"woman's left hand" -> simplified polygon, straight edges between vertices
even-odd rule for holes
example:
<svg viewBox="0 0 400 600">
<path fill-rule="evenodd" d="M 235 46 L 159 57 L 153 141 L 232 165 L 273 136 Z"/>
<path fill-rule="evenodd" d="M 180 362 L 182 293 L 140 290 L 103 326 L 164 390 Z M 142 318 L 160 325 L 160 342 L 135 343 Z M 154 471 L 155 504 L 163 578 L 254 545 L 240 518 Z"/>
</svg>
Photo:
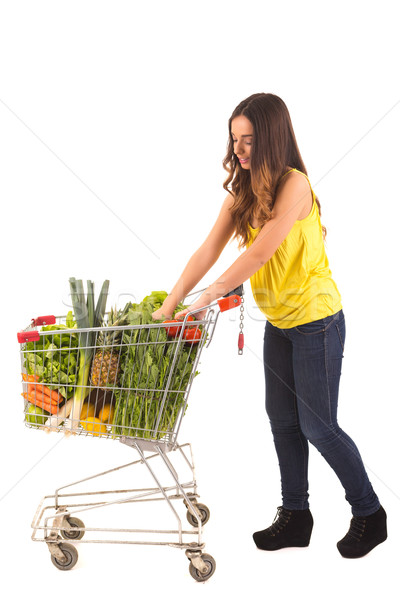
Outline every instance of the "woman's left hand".
<svg viewBox="0 0 400 600">
<path fill-rule="evenodd" d="M 179 312 L 175 314 L 175 318 L 178 319 L 184 319 L 184 318 L 188 312 L 193 313 L 193 315 L 196 319 L 197 320 L 203 320 L 207 312 L 207 308 L 202 310 L 202 305 L 198 306 L 198 305 L 199 304 L 195 303 L 194 304 L 190 306 L 186 309 Z M 196 311 L 197 307 L 200 310 Z M 195 311 L 194 313 L 192 312 Z"/>
</svg>

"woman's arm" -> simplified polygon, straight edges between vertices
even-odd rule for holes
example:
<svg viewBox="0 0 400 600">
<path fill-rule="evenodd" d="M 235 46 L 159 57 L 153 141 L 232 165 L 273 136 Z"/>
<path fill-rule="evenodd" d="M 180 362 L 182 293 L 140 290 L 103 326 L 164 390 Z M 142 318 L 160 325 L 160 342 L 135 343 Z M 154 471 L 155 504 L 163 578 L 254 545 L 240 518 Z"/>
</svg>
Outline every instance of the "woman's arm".
<svg viewBox="0 0 400 600">
<path fill-rule="evenodd" d="M 192 256 L 188 262 L 177 282 L 163 304 L 162 307 L 153 313 L 153 319 L 170 318 L 175 308 L 179 303 L 194 287 L 204 276 L 215 263 L 226 245 L 234 233 L 234 226 L 230 211 L 233 201 L 233 197 L 229 194 L 224 201 L 218 217 L 212 229 L 204 242 Z"/>
<path fill-rule="evenodd" d="M 252 276 L 256 272 L 270 259 L 289 233 L 302 211 L 309 196 L 309 184 L 303 176 L 298 177 L 295 173 L 294 176 L 289 175 L 277 195 L 271 219 L 263 226 L 252 245 L 210 286 L 203 293 L 198 300 L 187 309 L 178 313 L 177 317 L 183 317 L 185 313 L 208 305 L 237 287 Z"/>
</svg>

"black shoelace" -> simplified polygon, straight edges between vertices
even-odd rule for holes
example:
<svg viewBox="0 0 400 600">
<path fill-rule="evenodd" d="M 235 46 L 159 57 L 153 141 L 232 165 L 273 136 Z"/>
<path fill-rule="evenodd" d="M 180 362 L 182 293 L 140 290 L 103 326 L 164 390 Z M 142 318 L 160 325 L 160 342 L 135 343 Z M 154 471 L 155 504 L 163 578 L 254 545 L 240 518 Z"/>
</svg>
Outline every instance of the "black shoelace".
<svg viewBox="0 0 400 600">
<path fill-rule="evenodd" d="M 359 517 L 355 516 L 351 519 L 350 528 L 346 536 L 346 537 L 350 537 L 357 540 L 357 541 L 361 540 L 365 530 L 366 520 L 364 517 Z"/>
<path fill-rule="evenodd" d="M 275 535 L 281 532 L 288 523 L 290 519 L 292 512 L 282 507 L 278 507 L 276 515 L 273 524 L 265 531 L 269 535 Z"/>
</svg>

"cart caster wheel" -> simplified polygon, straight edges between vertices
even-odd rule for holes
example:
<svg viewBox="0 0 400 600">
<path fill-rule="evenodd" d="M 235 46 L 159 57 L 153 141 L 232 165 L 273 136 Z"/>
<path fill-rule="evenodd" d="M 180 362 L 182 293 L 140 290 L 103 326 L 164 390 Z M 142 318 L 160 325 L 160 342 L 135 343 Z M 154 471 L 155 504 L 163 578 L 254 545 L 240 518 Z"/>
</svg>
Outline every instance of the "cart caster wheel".
<svg viewBox="0 0 400 600">
<path fill-rule="evenodd" d="M 202 525 L 205 525 L 208 521 L 210 517 L 210 512 L 209 508 L 205 505 L 199 503 L 198 505 L 196 502 L 195 506 L 198 510 L 200 514 L 201 522 Z M 186 516 L 189 523 L 194 527 L 198 527 L 198 522 L 195 516 L 188 510 Z"/>
<path fill-rule="evenodd" d="M 203 582 L 207 580 L 214 574 L 216 567 L 216 562 L 214 558 L 210 555 L 206 554 L 202 554 L 201 557 L 205 563 L 207 568 L 207 572 L 203 573 L 196 568 L 191 562 L 189 566 L 189 570 L 190 574 L 195 580 L 199 582 Z"/>
<path fill-rule="evenodd" d="M 61 530 L 60 532 L 63 538 L 69 540 L 80 540 L 84 535 L 85 531 L 77 531 L 73 529 L 78 528 L 84 528 L 84 522 L 79 519 L 75 517 L 67 517 L 66 521 L 67 520 L 71 528 L 69 531 L 65 530 Z"/>
<path fill-rule="evenodd" d="M 53 563 L 58 569 L 63 570 L 68 570 L 72 569 L 75 565 L 78 559 L 78 552 L 74 546 L 70 544 L 64 543 L 60 543 L 59 548 L 63 553 L 65 557 L 65 561 L 61 561 L 61 560 L 52 555 L 51 554 L 51 559 Z"/>
</svg>

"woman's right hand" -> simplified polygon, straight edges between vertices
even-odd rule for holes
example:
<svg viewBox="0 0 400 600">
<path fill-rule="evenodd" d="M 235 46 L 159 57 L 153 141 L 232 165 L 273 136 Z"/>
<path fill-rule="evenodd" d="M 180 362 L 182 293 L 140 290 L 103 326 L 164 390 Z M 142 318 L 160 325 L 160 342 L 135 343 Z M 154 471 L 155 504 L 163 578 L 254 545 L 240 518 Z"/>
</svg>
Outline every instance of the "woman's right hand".
<svg viewBox="0 0 400 600">
<path fill-rule="evenodd" d="M 162 305 L 159 309 L 152 313 L 152 316 L 153 320 L 162 320 L 169 319 L 172 317 L 173 311 L 171 311 Z"/>
</svg>

